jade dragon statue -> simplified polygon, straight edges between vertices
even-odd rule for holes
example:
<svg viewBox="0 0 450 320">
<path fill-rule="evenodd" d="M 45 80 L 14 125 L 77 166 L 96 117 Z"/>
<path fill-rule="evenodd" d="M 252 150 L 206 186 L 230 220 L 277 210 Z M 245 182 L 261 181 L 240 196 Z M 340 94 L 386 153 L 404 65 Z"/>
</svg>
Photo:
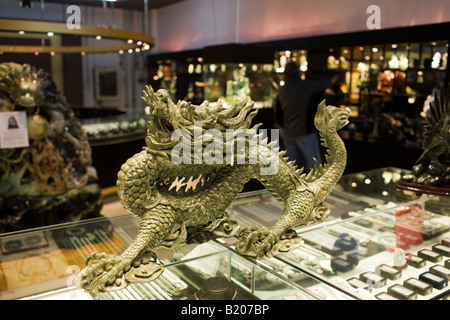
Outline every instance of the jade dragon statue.
<svg viewBox="0 0 450 320">
<path fill-rule="evenodd" d="M 90 292 L 118 290 L 133 282 L 146 282 L 157 278 L 163 270 L 152 250 L 158 248 L 174 250 L 188 243 L 198 243 L 216 237 L 237 237 L 236 251 L 242 255 L 257 259 L 289 251 L 304 243 L 292 228 L 321 221 L 327 217 L 329 210 L 322 202 L 343 174 L 346 163 L 346 148 L 336 131 L 347 124 L 350 111 L 326 105 L 324 100 L 318 107 L 314 122 L 321 135 L 323 145 L 328 148 L 325 165 L 318 165 L 307 174 L 286 161 L 285 152 L 281 151 L 261 133 L 253 136 L 259 125 L 251 127 L 251 123 L 257 111 L 247 99 L 226 109 L 219 103 L 213 106 L 206 101 L 198 107 L 182 100 L 174 104 L 166 90 L 160 89 L 155 93 L 151 87 L 147 87 L 143 97 L 151 114 L 145 148 L 126 162 L 118 174 L 118 194 L 123 205 L 127 210 L 140 218 L 140 225 L 137 236 L 128 248 L 120 255 L 111 255 L 104 253 L 92 253 L 87 260 L 87 267 L 80 273 L 80 286 Z M 270 228 L 255 226 L 241 226 L 226 217 L 226 209 L 251 178 L 257 179 L 275 196 L 285 203 L 284 211 L 278 222 Z M 255 153 L 265 154 L 256 158 Z M 257 145 L 250 146 L 256 139 Z"/>
<path fill-rule="evenodd" d="M 97 173 L 92 163 L 91 150 L 87 137 L 73 110 L 48 73 L 41 69 L 37 69 L 30 65 L 11 62 L 0 64 L 0 114 L 20 113 L 26 115 L 26 129 L 29 145 L 25 147 L 0 147 L 0 232 L 8 232 L 100 216 L 102 205 L 101 189 L 97 182 Z"/>
</svg>

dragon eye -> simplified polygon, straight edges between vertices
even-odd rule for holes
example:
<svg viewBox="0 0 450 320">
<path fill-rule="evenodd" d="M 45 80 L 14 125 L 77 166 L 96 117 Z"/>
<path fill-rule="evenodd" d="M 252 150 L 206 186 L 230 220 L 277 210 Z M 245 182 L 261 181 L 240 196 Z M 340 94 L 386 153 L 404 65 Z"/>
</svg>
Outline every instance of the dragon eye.
<svg viewBox="0 0 450 320">
<path fill-rule="evenodd" d="M 166 98 L 167 98 L 168 95 L 167 92 L 159 90 L 156 92 L 156 96 L 160 99 L 162 100 Z"/>
</svg>

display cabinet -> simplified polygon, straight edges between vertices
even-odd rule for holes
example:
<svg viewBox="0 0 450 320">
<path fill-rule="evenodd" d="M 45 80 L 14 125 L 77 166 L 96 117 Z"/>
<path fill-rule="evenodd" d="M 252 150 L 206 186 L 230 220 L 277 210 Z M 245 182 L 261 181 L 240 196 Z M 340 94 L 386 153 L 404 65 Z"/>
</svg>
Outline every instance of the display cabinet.
<svg viewBox="0 0 450 320">
<path fill-rule="evenodd" d="M 146 136 L 147 128 L 147 121 L 144 115 L 138 116 L 123 115 L 121 116 L 116 116 L 104 118 L 85 119 L 82 126 L 87 135 L 91 147 L 103 146 L 110 144 L 116 144 L 138 140 L 142 140 Z"/>
<path fill-rule="evenodd" d="M 314 36 L 303 38 L 281 40 L 270 42 L 276 51 L 274 64 L 279 85 L 282 85 L 285 62 L 296 61 L 299 65 L 302 78 L 309 80 L 317 80 L 328 78 L 335 74 L 339 74 L 339 83 L 313 95 L 313 100 L 319 102 L 326 97 L 327 104 L 350 108 L 352 112 L 347 126 L 341 130 L 340 134 L 346 145 L 349 157 L 347 172 L 358 172 L 386 166 L 411 168 L 420 155 L 423 138 L 423 128 L 426 122 L 425 117 L 433 100 L 436 91 L 442 84 L 446 87 L 450 78 L 450 68 L 448 63 L 449 43 L 448 29 L 449 22 L 426 25 L 363 31 L 339 34 Z"/>
<path fill-rule="evenodd" d="M 273 63 L 274 57 L 274 51 L 272 47 L 263 45 L 226 44 L 221 45 L 206 47 L 204 49 L 203 71 L 205 100 L 212 102 L 217 102 L 220 98 L 226 104 L 231 105 L 241 101 L 248 97 L 254 102 L 256 108 L 271 107 L 277 86 L 275 79 L 275 75 Z M 265 122 L 266 126 L 271 124 L 273 120 L 269 122 Z"/>
<path fill-rule="evenodd" d="M 330 77 L 330 73 L 338 73 L 340 77 L 338 85 L 323 91 L 323 97 L 327 99 L 327 104 L 350 107 L 352 111 L 349 124 L 344 130 L 352 139 L 396 143 L 400 143 L 407 147 L 420 148 L 423 121 L 436 92 L 448 79 L 449 70 L 448 63 L 448 38 L 432 39 L 428 41 L 380 43 L 367 44 L 362 38 L 359 45 L 337 46 L 330 44 L 329 48 L 318 50 L 309 50 L 305 47 L 301 50 L 284 50 L 276 53 L 274 64 L 280 85 L 283 84 L 284 65 L 289 61 L 298 62 L 302 78 L 311 80 Z"/>
<path fill-rule="evenodd" d="M 174 252 L 162 250 L 157 252 L 158 260 L 165 266 L 165 272 L 155 281 L 143 284 L 132 284 L 122 290 L 94 295 L 77 288 L 77 275 L 84 266 L 86 257 L 93 252 L 121 253 L 132 241 L 138 232 L 139 220 L 126 213 L 107 218 L 99 218 L 36 229 L 0 235 L 0 299 L 99 299 L 106 300 L 123 299 L 186 300 L 214 298 L 208 288 L 225 287 L 223 299 L 255 300 L 334 299 L 448 299 L 450 292 L 447 286 L 450 267 L 450 198 L 397 190 L 396 183 L 406 171 L 395 168 L 383 168 L 343 176 L 326 201 L 332 210 L 330 216 L 322 223 L 296 229 L 305 243 L 295 250 L 275 257 L 258 260 L 248 259 L 234 252 L 235 238 L 219 239 L 202 244 L 187 245 Z M 265 190 L 239 194 L 228 210 L 229 217 L 243 224 L 254 224 L 269 227 L 278 220 L 283 210 L 283 205 Z"/>
<path fill-rule="evenodd" d="M 406 171 L 395 168 L 383 168 L 355 174 L 344 175 L 325 202 L 332 208 L 331 214 L 324 222 L 309 227 L 297 229 L 298 234 L 304 239 L 304 245 L 288 253 L 280 255 L 275 258 L 300 271 L 319 282 L 357 299 L 448 299 L 450 295 L 447 285 L 450 274 L 450 198 L 396 190 L 396 183 Z M 234 205 L 230 208 L 230 216 L 245 223 L 262 225 L 268 227 L 274 223 L 282 212 L 282 205 L 265 192 L 236 200 Z M 290 276 L 283 268 L 274 268 L 274 271 L 282 276 Z M 232 249 L 235 243 L 232 239 L 228 244 Z M 255 263 L 267 263 L 263 260 Z"/>
<path fill-rule="evenodd" d="M 357 289 L 357 295 L 362 299 L 424 299 L 447 298 L 450 294 L 447 286 L 450 273 L 450 244 L 450 216 L 437 213 L 436 205 L 449 206 L 448 200 L 442 202 L 435 199 L 425 199 L 398 206 L 381 205 L 374 209 L 348 213 L 350 218 L 326 223 L 308 231 L 298 230 L 306 245 L 278 258 L 302 269 L 307 269 L 327 283 L 337 278 L 341 280 L 340 286 L 345 291 L 349 285 Z"/>
<path fill-rule="evenodd" d="M 82 118 L 82 127 L 87 136 L 92 152 L 92 161 L 93 165 L 96 169 L 99 184 L 102 188 L 106 188 L 115 186 L 117 181 L 117 173 L 122 165 L 131 157 L 140 151 L 145 144 L 145 139 L 147 132 L 147 119 L 145 114 L 139 115 L 134 115 L 125 113 L 120 115 L 116 115 L 97 117 Z"/>
<path fill-rule="evenodd" d="M 420 140 L 424 118 L 434 97 L 435 91 L 440 89 L 440 85 L 445 83 L 448 71 L 448 40 L 438 41 L 433 40 L 426 42 L 393 43 L 385 44 L 342 47 L 335 53 L 330 53 L 330 57 L 336 57 L 334 66 L 331 62 L 327 67 L 339 70 L 342 76 L 343 103 L 353 109 L 354 115 L 347 130 L 359 139 L 376 139 L 380 141 L 393 141 L 411 147 L 421 148 Z"/>
<path fill-rule="evenodd" d="M 148 81 L 155 91 L 160 89 L 164 89 L 168 91 L 173 101 L 185 100 L 198 105 L 204 101 L 203 68 L 203 50 L 194 50 L 186 52 L 166 54 L 148 55 L 147 67 Z"/>
<path fill-rule="evenodd" d="M 2 234 L 0 238 L 0 299 L 17 299 L 62 289 L 67 289 L 75 284 L 74 274 L 79 272 L 84 265 L 87 255 L 94 251 L 100 252 L 105 251 L 117 254 L 124 250 L 131 239 L 129 234 L 135 231 L 136 226 L 132 218 L 128 216 L 114 219 L 99 218 L 35 229 L 26 230 L 21 232 Z M 69 290 L 70 294 L 74 290 Z"/>
<path fill-rule="evenodd" d="M 292 299 L 311 300 L 320 299 L 315 294 L 308 291 L 304 288 L 274 274 L 267 269 L 253 263 L 214 241 L 199 245 L 188 245 L 172 255 L 165 252 L 158 252 L 161 261 L 165 266 L 165 270 L 159 278 L 151 282 L 140 284 L 131 284 L 126 288 L 113 293 L 103 293 L 91 296 L 96 299 L 124 299 L 179 300 L 279 300 Z"/>
<path fill-rule="evenodd" d="M 260 108 L 272 106 L 275 91 L 273 75 L 273 64 L 241 63 L 205 63 L 204 68 L 204 87 L 205 99 L 209 101 L 215 102 L 221 99 L 229 105 L 240 102 L 249 96 L 254 102 L 256 107 Z"/>
<path fill-rule="evenodd" d="M 102 218 L 16 233 L 1 235 L 0 240 L 0 299 L 54 300 L 63 299 L 90 300 L 94 299 L 105 300 L 191 300 L 233 299 L 244 300 L 299 299 L 321 299 L 316 294 L 271 272 L 269 269 L 259 266 L 235 253 L 221 243 L 212 241 L 199 245 L 187 245 L 175 252 L 162 250 L 157 252 L 159 261 L 166 269 L 159 278 L 151 282 L 139 284 L 132 284 L 121 290 L 94 294 L 90 294 L 77 287 L 78 274 L 85 265 L 85 260 L 89 253 L 96 252 L 120 253 L 129 245 L 137 233 L 138 220 L 128 214 L 111 218 Z M 217 290 L 208 290 L 208 288 L 217 289 L 218 285 L 225 289 L 220 297 L 215 296 Z"/>
</svg>

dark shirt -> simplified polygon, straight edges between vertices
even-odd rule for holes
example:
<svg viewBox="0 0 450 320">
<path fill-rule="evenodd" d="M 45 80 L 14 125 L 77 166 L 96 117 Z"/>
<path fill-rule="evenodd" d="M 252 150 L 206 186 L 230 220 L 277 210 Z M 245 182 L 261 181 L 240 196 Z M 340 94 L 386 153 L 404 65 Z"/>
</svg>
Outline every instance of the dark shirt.
<svg viewBox="0 0 450 320">
<path fill-rule="evenodd" d="M 284 135 L 294 137 L 303 136 L 307 134 L 307 119 L 309 100 L 313 93 L 323 90 L 331 85 L 331 80 L 314 81 L 297 79 L 293 81 L 286 82 L 286 84 L 279 88 L 275 102 L 276 104 L 273 108 L 281 108 L 282 117 L 282 121 L 281 125 L 284 127 Z"/>
</svg>

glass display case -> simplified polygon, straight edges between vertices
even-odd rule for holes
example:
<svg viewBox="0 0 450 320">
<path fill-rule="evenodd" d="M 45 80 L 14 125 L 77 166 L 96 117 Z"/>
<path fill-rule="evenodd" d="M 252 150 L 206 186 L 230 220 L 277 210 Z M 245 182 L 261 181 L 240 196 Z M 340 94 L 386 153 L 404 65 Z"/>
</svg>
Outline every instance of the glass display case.
<svg viewBox="0 0 450 320">
<path fill-rule="evenodd" d="M 93 252 L 121 253 L 131 243 L 138 231 L 139 220 L 128 214 L 88 220 L 0 235 L 0 299 L 30 299 L 179 300 L 209 299 L 213 293 L 207 288 L 222 286 L 229 295 L 221 298 L 242 300 L 391 299 L 449 299 L 448 283 L 450 264 L 450 198 L 397 190 L 395 186 L 400 177 L 408 171 L 395 168 L 384 168 L 366 172 L 344 175 L 326 201 L 332 212 L 324 222 L 296 230 L 305 243 L 295 250 L 269 259 L 251 260 L 234 252 L 235 238 L 219 239 L 198 245 L 187 245 L 174 252 L 162 250 L 157 252 L 158 260 L 165 266 L 165 272 L 155 281 L 143 284 L 132 284 L 122 290 L 94 295 L 78 289 L 76 276 L 84 266 L 86 257 Z M 266 191 L 239 194 L 228 210 L 229 217 L 243 224 L 255 224 L 269 227 L 278 220 L 283 210 L 283 205 Z"/>
<path fill-rule="evenodd" d="M 222 45 L 204 47 L 203 65 L 204 99 L 211 102 L 216 102 L 220 99 L 226 105 L 231 105 L 241 101 L 248 97 L 254 102 L 256 108 L 271 107 L 277 86 L 276 76 L 273 63 L 274 59 L 274 49 L 270 46 L 263 45 L 239 44 L 234 43 Z M 273 122 L 272 117 L 269 122 L 264 122 L 268 125 Z"/>
<path fill-rule="evenodd" d="M 201 104 L 204 100 L 203 65 L 203 53 L 200 49 L 184 53 L 161 54 L 159 55 L 148 55 L 147 69 L 148 80 L 155 92 L 160 89 L 164 89 L 168 91 L 172 99 L 175 103 L 180 100 L 185 100 L 197 105 Z"/>
<path fill-rule="evenodd" d="M 239 102 L 249 96 L 254 102 L 256 107 L 271 107 L 275 93 L 273 64 L 241 63 L 204 63 L 204 86 L 205 100 L 215 102 L 221 99 L 229 105 Z"/>
<path fill-rule="evenodd" d="M 166 269 L 159 278 L 151 282 L 139 284 L 131 284 L 124 289 L 112 292 L 90 294 L 77 287 L 78 274 L 85 265 L 85 259 L 91 252 L 106 252 L 118 255 L 129 245 L 137 233 L 139 220 L 128 214 L 106 219 L 101 218 L 15 233 L 1 235 L 0 240 L 0 299 L 55 300 L 63 299 L 90 300 L 206 300 L 217 299 L 210 287 L 224 286 L 228 288 L 221 299 L 251 300 L 294 299 L 314 300 L 321 298 L 300 286 L 274 274 L 268 269 L 257 265 L 233 252 L 219 242 L 212 241 L 199 245 L 187 245 L 175 252 L 162 250 L 157 252 L 159 261 Z"/>
<path fill-rule="evenodd" d="M 87 136 L 92 153 L 92 163 L 96 170 L 99 184 L 102 188 L 106 188 L 115 186 L 117 181 L 117 173 L 121 167 L 128 159 L 141 150 L 143 145 L 145 145 L 145 139 L 147 132 L 147 123 L 148 119 L 143 110 L 142 114 L 134 115 L 129 113 L 110 115 L 104 115 L 104 110 L 100 109 L 91 109 L 89 117 L 81 118 L 82 127 Z M 97 116 L 97 112 L 101 112 L 103 116 Z"/>
<path fill-rule="evenodd" d="M 378 206 L 378 210 L 364 210 L 349 214 L 350 218 L 326 223 L 307 231 L 298 230 L 306 245 L 278 258 L 300 268 L 309 270 L 327 283 L 337 278 L 341 280 L 341 288 L 346 291 L 349 285 L 356 289 L 360 299 L 432 299 L 450 296 L 447 285 L 450 274 L 450 244 L 450 216 L 436 213 L 436 200 L 427 198 L 398 206 Z M 448 207 L 448 200 L 440 205 Z"/>
<path fill-rule="evenodd" d="M 322 223 L 296 230 L 304 241 L 304 245 L 288 253 L 280 255 L 275 258 L 300 271 L 317 281 L 356 299 L 448 299 L 450 295 L 447 285 L 450 274 L 450 198 L 401 191 L 396 189 L 396 183 L 406 171 L 395 168 L 383 168 L 360 173 L 344 175 L 325 202 L 331 207 L 331 215 Z M 276 221 L 283 208 L 281 204 L 265 192 L 240 199 L 238 198 L 230 209 L 230 216 L 245 223 L 264 225 L 268 227 Z M 274 272 L 284 276 L 290 275 L 282 268 L 274 268 Z M 235 243 L 232 239 L 228 244 L 232 249 Z M 262 260 L 255 263 L 266 263 Z"/>
<path fill-rule="evenodd" d="M 448 36 L 437 35 L 436 32 L 429 33 L 429 42 L 419 38 L 415 41 L 401 41 L 395 42 L 387 35 L 371 40 L 369 35 L 362 34 L 360 39 L 348 42 L 353 45 L 339 45 L 347 42 L 345 37 L 336 40 L 331 37 L 323 41 L 324 45 L 319 48 L 309 48 L 306 41 L 301 48 L 279 51 L 275 54 L 274 66 L 277 72 L 279 85 L 283 84 L 284 65 L 289 61 L 298 62 L 303 79 L 314 80 L 329 78 L 331 74 L 339 74 L 339 81 L 336 86 L 331 87 L 320 93 L 327 100 L 327 104 L 351 108 L 350 124 L 341 131 L 342 138 L 355 142 L 378 144 L 386 150 L 397 148 L 409 153 L 420 150 L 423 139 L 423 128 L 430 105 L 434 100 L 434 94 L 439 91 L 441 85 L 448 82 L 450 68 L 448 64 L 449 42 Z M 387 164 L 374 153 L 372 157 L 377 158 L 377 168 Z M 408 168 L 407 162 L 391 164 Z M 358 168 L 352 171 L 359 171 L 374 167 Z M 397 38 L 404 39 L 401 33 Z M 381 39 L 386 39 L 384 43 Z"/>
<path fill-rule="evenodd" d="M 420 148 L 420 140 L 424 118 L 430 103 L 434 98 L 434 90 L 439 90 L 441 84 L 446 82 L 448 49 L 448 40 L 438 41 L 382 44 L 342 47 L 329 57 L 336 57 L 336 64 L 327 68 L 334 68 L 342 74 L 342 80 L 343 104 L 351 107 L 354 115 L 347 130 L 359 139 L 365 138 L 402 143 L 406 146 Z"/>
<path fill-rule="evenodd" d="M 128 115 L 122 115 L 118 116 L 88 119 L 82 120 L 83 125 L 82 126 L 87 135 L 91 147 L 101 146 L 111 144 L 118 144 L 123 142 L 127 142 L 135 140 L 142 140 L 145 138 L 147 130 L 147 121 L 144 115 L 135 117 Z"/>
</svg>

